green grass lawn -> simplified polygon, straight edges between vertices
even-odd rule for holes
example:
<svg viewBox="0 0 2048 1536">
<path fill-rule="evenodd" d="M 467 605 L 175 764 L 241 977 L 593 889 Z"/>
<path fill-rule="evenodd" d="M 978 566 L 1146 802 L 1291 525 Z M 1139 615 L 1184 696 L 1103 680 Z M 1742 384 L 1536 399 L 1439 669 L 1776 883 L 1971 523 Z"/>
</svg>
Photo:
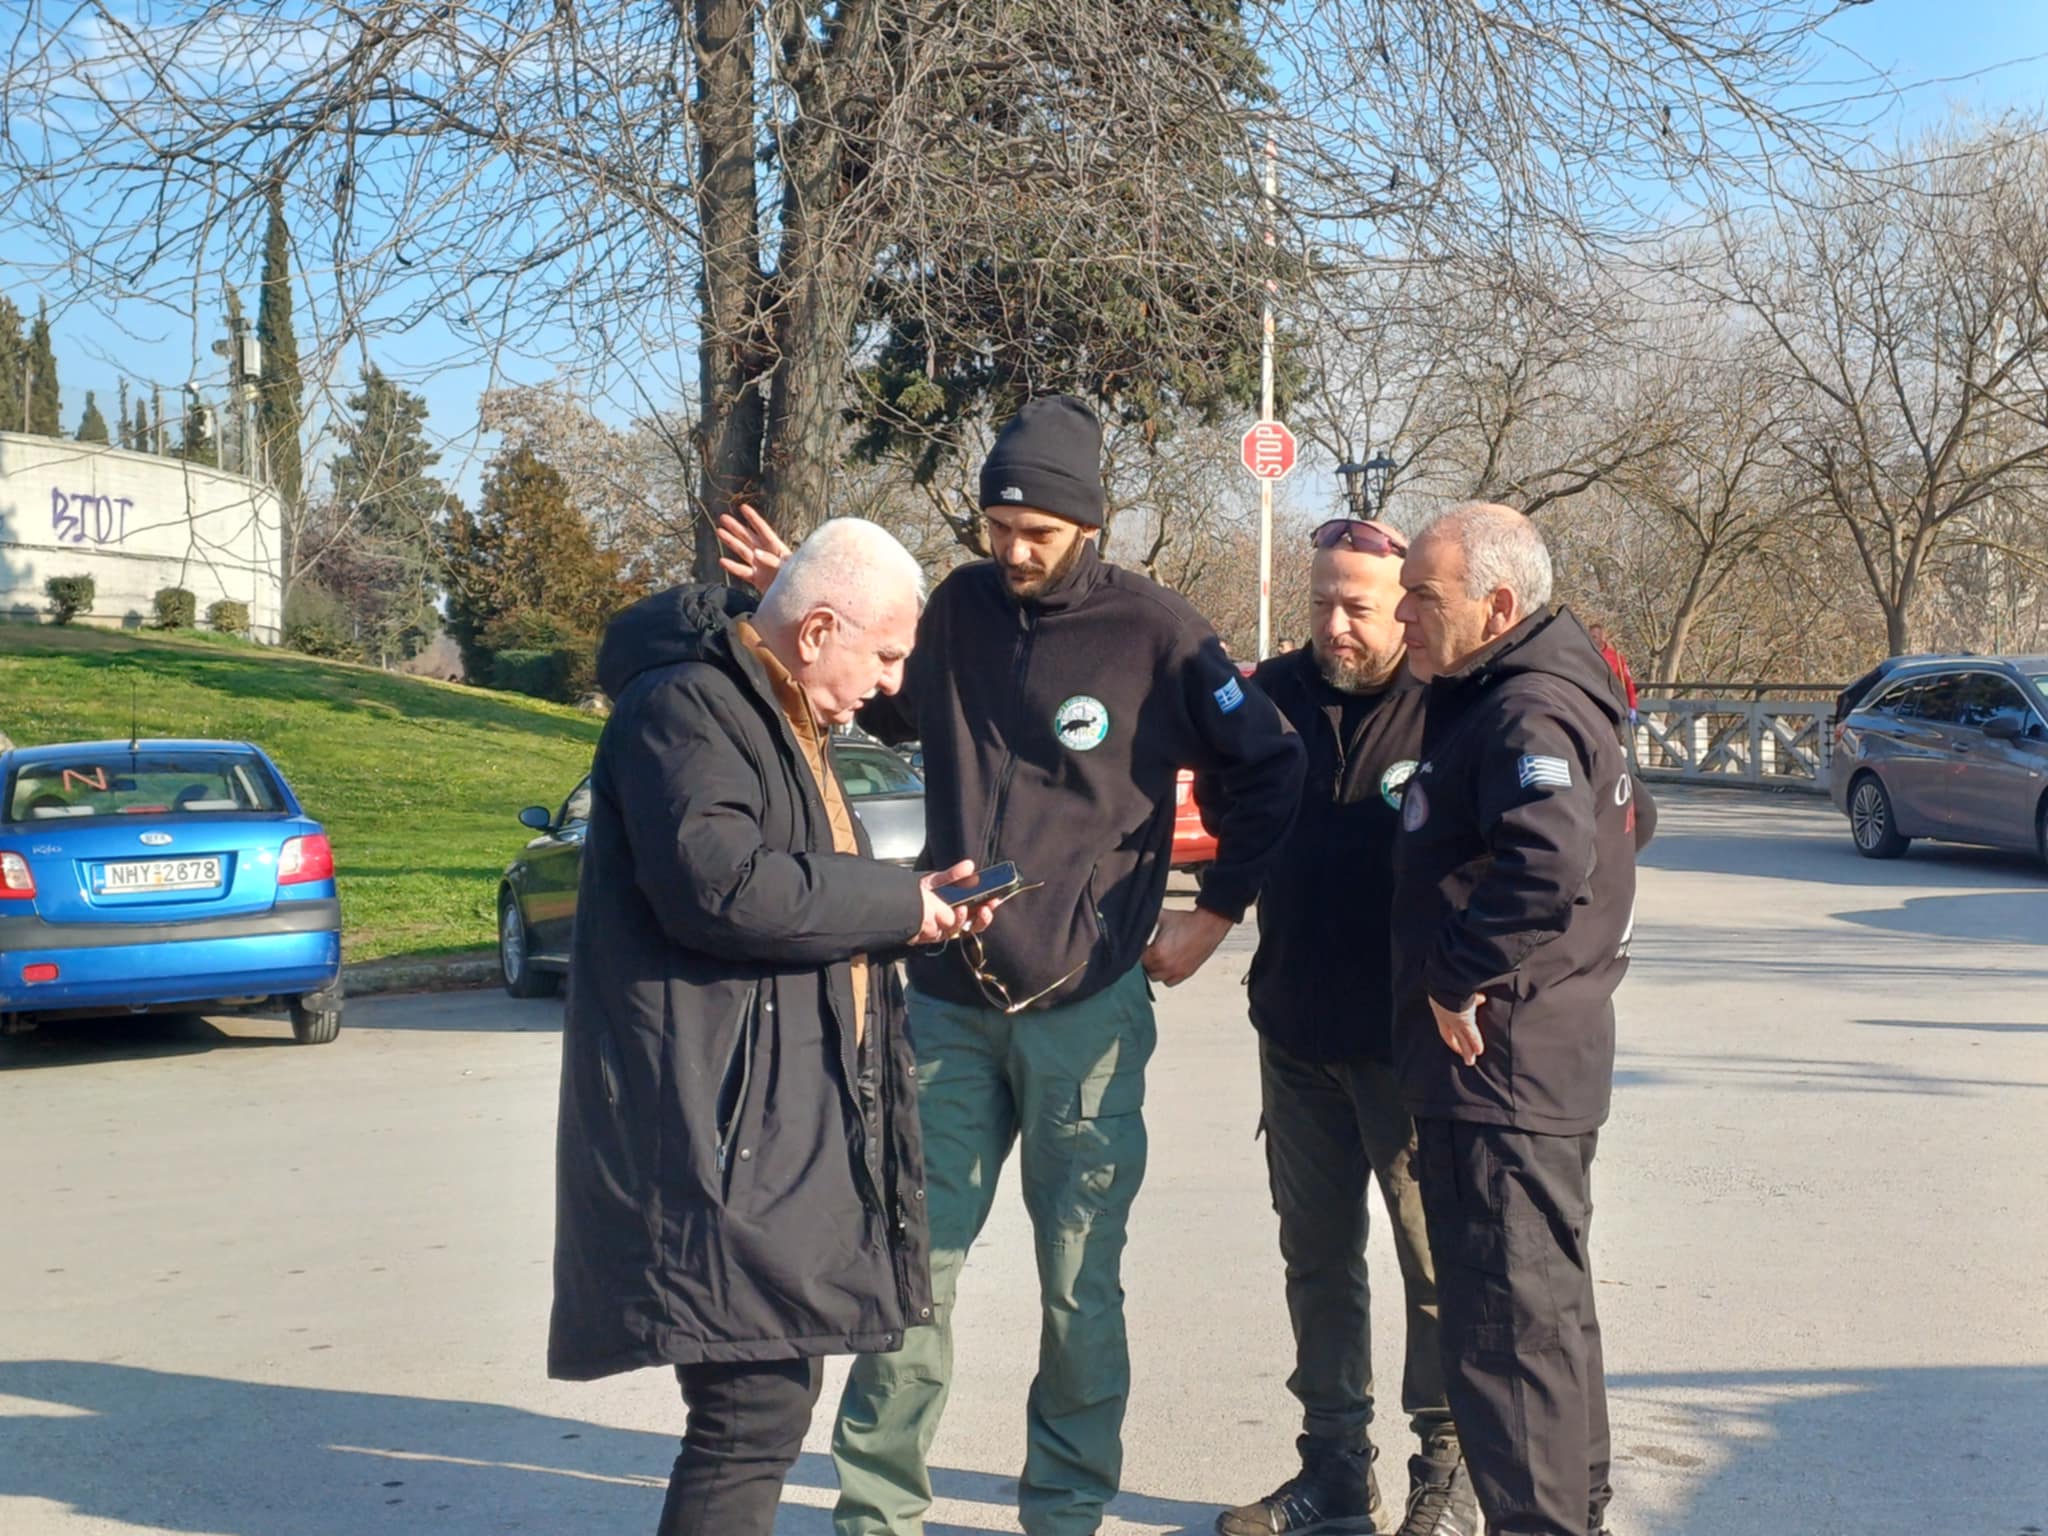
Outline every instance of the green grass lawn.
<svg viewBox="0 0 2048 1536">
<path fill-rule="evenodd" d="M 588 767 L 601 722 L 574 710 L 521 697 L 412 679 L 209 635 L 130 634 L 0 623 L 0 728 L 20 745 L 127 737 L 133 693 L 142 735 L 247 739 L 265 748 L 284 771 L 309 812 L 326 824 L 334 845 L 345 920 L 344 954 L 351 960 L 464 951 L 494 943 L 496 877 L 530 836 L 514 819 L 525 804 L 557 805 Z"/>
</svg>

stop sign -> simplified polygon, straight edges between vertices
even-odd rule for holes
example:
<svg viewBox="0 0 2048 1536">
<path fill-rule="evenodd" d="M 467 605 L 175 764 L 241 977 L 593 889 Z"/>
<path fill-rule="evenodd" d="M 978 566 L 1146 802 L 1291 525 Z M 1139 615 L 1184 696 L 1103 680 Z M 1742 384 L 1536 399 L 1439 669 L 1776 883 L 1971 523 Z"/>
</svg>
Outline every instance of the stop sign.
<svg viewBox="0 0 2048 1536">
<path fill-rule="evenodd" d="M 1262 421 L 1244 433 L 1241 444 L 1241 461 L 1248 472 L 1256 478 L 1269 481 L 1277 481 L 1285 477 L 1296 466 L 1297 440 L 1285 425 L 1277 421 Z"/>
</svg>

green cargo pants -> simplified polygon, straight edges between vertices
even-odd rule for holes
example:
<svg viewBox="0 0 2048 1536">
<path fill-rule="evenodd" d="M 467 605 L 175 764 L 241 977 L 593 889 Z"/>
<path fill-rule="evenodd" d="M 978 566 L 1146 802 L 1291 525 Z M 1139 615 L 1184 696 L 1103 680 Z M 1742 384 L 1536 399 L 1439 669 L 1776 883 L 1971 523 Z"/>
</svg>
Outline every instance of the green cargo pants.
<svg viewBox="0 0 2048 1536">
<path fill-rule="evenodd" d="M 833 1447 L 841 1491 L 834 1520 L 838 1536 L 915 1536 L 933 1497 L 927 1459 L 946 1401 L 953 1369 L 953 1306 L 959 1272 L 992 1207 L 1000 1170 L 1014 1142 L 1020 1144 L 1021 1187 L 1034 1232 L 1042 1311 L 1039 1365 L 1027 1402 L 1027 1452 L 1019 1486 L 1019 1515 L 1027 1536 L 1091 1536 L 1119 1486 L 1129 1365 L 1120 1271 L 1129 1211 L 1144 1175 L 1147 1142 L 1141 1114 L 1145 1068 L 1157 1040 L 1149 990 L 1141 969 L 1136 967 L 1100 994 L 1069 1006 L 1013 1016 L 910 994 L 910 1028 L 916 1044 L 931 1244 L 933 1323 L 909 1329 L 901 1352 L 859 1357 L 847 1384 Z"/>
</svg>

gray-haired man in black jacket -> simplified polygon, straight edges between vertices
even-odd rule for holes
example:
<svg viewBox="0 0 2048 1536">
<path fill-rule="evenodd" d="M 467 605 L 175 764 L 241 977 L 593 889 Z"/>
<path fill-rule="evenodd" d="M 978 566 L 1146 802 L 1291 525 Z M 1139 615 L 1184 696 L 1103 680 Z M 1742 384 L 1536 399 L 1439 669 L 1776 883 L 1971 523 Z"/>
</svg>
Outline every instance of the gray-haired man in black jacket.
<svg viewBox="0 0 2048 1536">
<path fill-rule="evenodd" d="M 1418 1171 L 1438 1275 L 1441 1330 L 1450 1404 L 1488 1529 L 1506 1536 L 1584 1536 L 1601 1531 L 1611 1493 L 1603 1355 L 1589 1259 L 1590 1169 L 1611 1093 L 1615 1043 L 1614 991 L 1624 975 L 1633 923 L 1636 851 L 1649 832 L 1620 733 L 1627 711 L 1614 675 L 1577 619 L 1550 607 L 1550 557 L 1534 524 L 1507 507 L 1477 504 L 1455 508 L 1417 538 L 1404 563 L 1402 606 L 1410 668 L 1428 684 L 1422 760 L 1405 791 L 1394 895 L 1395 1052 L 1418 1129 Z"/>
<path fill-rule="evenodd" d="M 583 1380 L 655 1364 L 676 1369 L 689 1420 L 659 1525 L 660 1536 L 769 1536 L 784 1476 L 799 1452 L 822 1382 L 821 1356 L 895 1347 L 930 1307 L 913 1060 L 893 967 L 867 958 L 963 931 L 970 921 L 932 890 L 970 865 L 923 877 L 873 860 L 830 761 L 829 731 L 876 693 L 895 689 L 914 638 L 921 573 L 909 554 L 872 523 L 827 523 L 747 618 L 716 588 L 675 589 L 630 608 L 608 627 L 598 667 L 614 706 L 594 759 L 563 1043 L 550 1375 Z"/>
</svg>

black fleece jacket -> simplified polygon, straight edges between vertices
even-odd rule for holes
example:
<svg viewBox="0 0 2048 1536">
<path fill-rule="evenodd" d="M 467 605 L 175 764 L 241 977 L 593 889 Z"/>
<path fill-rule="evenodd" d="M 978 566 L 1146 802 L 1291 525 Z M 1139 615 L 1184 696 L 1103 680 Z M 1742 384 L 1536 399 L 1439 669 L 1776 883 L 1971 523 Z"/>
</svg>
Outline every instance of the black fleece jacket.
<svg viewBox="0 0 2048 1536">
<path fill-rule="evenodd" d="M 1420 756 L 1426 693 L 1403 666 L 1384 689 L 1359 697 L 1346 696 L 1325 682 L 1308 647 L 1263 661 L 1254 677 L 1303 740 L 1306 768 L 1299 815 L 1267 873 L 1258 900 L 1259 941 L 1247 981 L 1251 1020 L 1259 1033 L 1298 1059 L 1321 1063 L 1392 1060 L 1392 991 L 1389 983 L 1393 845 L 1400 829 L 1401 792 Z M 1205 776 L 1197 780 L 1197 799 L 1207 807 L 1213 787 Z M 1352 728 L 1345 731 L 1346 702 L 1354 706 Z"/>
<path fill-rule="evenodd" d="M 1532 616 L 1459 670 L 1429 683 L 1421 763 L 1407 786 L 1395 861 L 1394 926 L 1397 1061 L 1413 1113 L 1569 1135 L 1597 1128 L 1609 1112 L 1615 1045 L 1614 993 L 1626 970 L 1635 899 L 1638 794 L 1618 729 L 1627 716 L 1617 681 L 1582 626 L 1566 611 Z M 1478 1014 L 1485 1049 L 1469 1068 L 1442 1042 L 1428 1000 L 1457 1011 L 1476 993 L 1486 999 Z"/>
<path fill-rule="evenodd" d="M 1301 744 L 1257 685 L 1240 676 L 1209 626 L 1184 600 L 1145 578 L 1101 560 L 1091 542 L 1062 582 L 1030 601 L 1012 597 L 994 563 L 977 562 L 951 572 L 927 602 L 901 694 L 872 700 L 860 723 L 885 740 L 921 740 L 926 774 L 927 865 L 1014 861 L 1023 879 L 1045 884 L 1005 904 L 984 937 L 988 968 L 1016 999 L 1041 991 L 1079 965 L 1081 973 L 1038 1006 L 1065 1006 L 1099 992 L 1135 965 L 1158 919 L 1169 866 L 1177 770 L 1189 767 L 1211 780 L 1219 853 L 1206 878 L 1199 905 L 1238 921 L 1249 906 L 1297 810 L 1302 770 Z M 970 1005 L 985 1001 L 956 946 L 910 959 L 912 983 L 929 994 Z"/>
</svg>

